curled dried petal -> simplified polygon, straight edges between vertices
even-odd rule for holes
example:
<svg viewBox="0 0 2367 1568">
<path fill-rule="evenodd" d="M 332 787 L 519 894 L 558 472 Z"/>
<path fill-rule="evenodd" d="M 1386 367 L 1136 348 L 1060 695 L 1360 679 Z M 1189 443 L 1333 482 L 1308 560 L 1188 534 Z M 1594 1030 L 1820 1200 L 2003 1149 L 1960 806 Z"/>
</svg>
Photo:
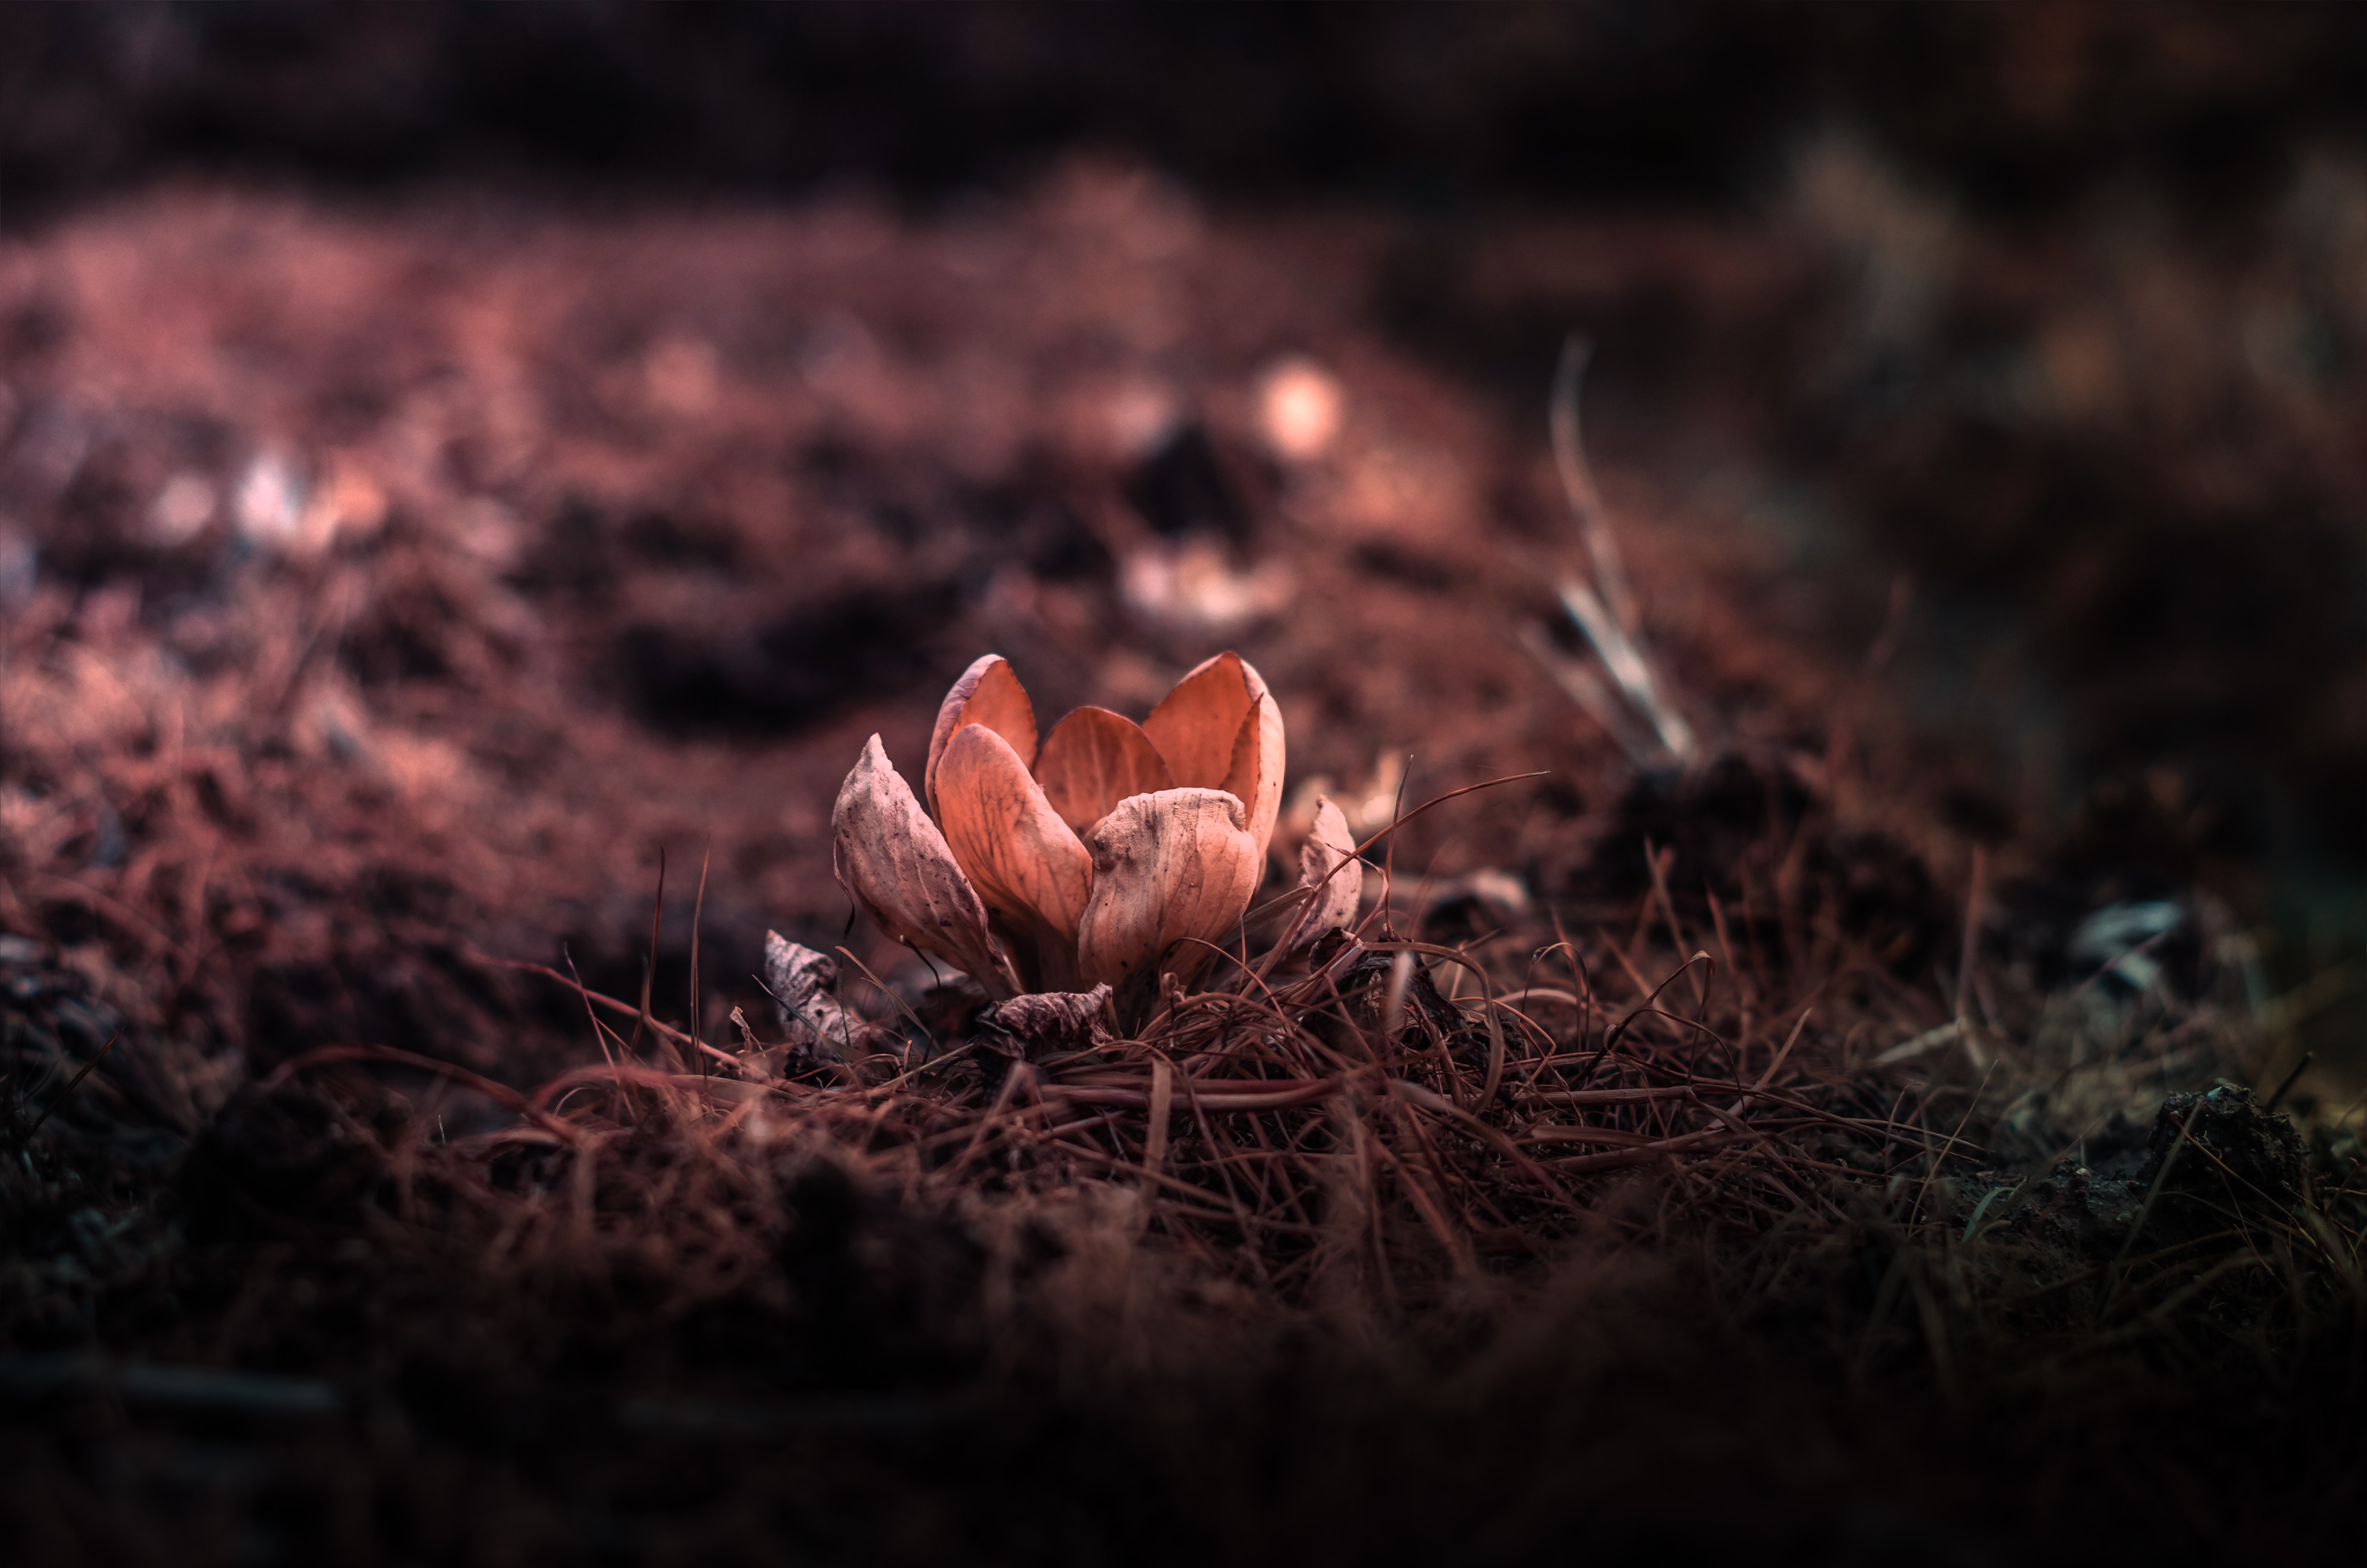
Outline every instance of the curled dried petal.
<svg viewBox="0 0 2367 1568">
<path fill-rule="evenodd" d="M 972 663 L 945 698 L 933 730 L 923 790 L 933 812 L 937 809 L 937 777 L 945 750 L 956 733 L 968 724 L 980 724 L 1002 736 L 1025 763 L 1034 760 L 1037 747 L 1037 730 L 1032 702 L 1005 658 L 998 654 L 986 654 Z"/>
<path fill-rule="evenodd" d="M 1108 710 L 1087 706 L 1071 711 L 1056 725 L 1045 741 L 1034 772 L 1052 807 L 1075 833 L 1084 834 L 1123 799 L 1176 787 L 1176 781 L 1156 747 L 1141 727 Z"/>
<path fill-rule="evenodd" d="M 853 1061 L 876 1033 L 876 1027 L 845 1008 L 837 996 L 838 971 L 835 960 L 827 954 L 787 940 L 770 929 L 766 932 L 764 960 L 765 987 L 774 999 L 779 1024 L 794 1050 L 808 1056 Z"/>
<path fill-rule="evenodd" d="M 1011 1037 L 1016 1048 L 1013 1053 L 1021 1055 L 1082 1050 L 1107 1043 L 1114 1020 L 1112 989 L 1102 983 L 1087 993 L 1050 993 L 1025 995 L 991 1005 L 980 1013 L 979 1023 Z"/>
<path fill-rule="evenodd" d="M 1108 983 L 1118 994 L 1121 1014 L 1139 1014 L 1162 971 L 1187 981 L 1213 957 L 1209 944 L 1221 945 L 1235 934 L 1263 871 L 1263 859 L 1244 824 L 1245 809 L 1237 798 L 1222 790 L 1185 788 L 1137 796 L 1119 803 L 1086 837 L 1093 869 L 1093 886 L 1079 930 L 1079 967 L 1086 983 Z"/>
<path fill-rule="evenodd" d="M 886 757 L 876 733 L 843 785 L 832 817 L 834 871 L 842 886 L 894 939 L 939 957 L 977 978 L 991 996 L 1015 994 L 1018 980 L 991 938 L 984 904 L 956 862 L 944 836 Z"/>
<path fill-rule="evenodd" d="M 998 733 L 976 723 L 960 728 L 946 745 L 939 767 L 937 796 L 946 843 L 984 904 L 1002 919 L 1004 928 L 1025 934 L 1036 962 L 1021 965 L 1032 984 L 1064 985 L 1070 977 L 1078 925 L 1092 888 L 1092 861 L 1082 844 L 1053 810 L 1018 755 Z"/>
<path fill-rule="evenodd" d="M 1286 946 L 1297 948 L 1309 944 L 1328 931 L 1345 929 L 1354 920 L 1362 893 L 1362 867 L 1356 863 L 1355 846 L 1343 813 L 1329 799 L 1319 796 L 1314 824 L 1301 848 L 1301 886 L 1311 891 Z"/>
</svg>

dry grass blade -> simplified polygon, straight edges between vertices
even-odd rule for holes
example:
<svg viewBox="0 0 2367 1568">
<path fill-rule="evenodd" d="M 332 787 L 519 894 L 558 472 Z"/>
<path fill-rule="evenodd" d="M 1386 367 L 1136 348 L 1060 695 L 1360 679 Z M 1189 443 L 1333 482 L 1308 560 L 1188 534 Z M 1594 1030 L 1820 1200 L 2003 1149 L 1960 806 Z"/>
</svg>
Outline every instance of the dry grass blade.
<svg viewBox="0 0 2367 1568">
<path fill-rule="evenodd" d="M 1579 416 L 1579 392 L 1592 346 L 1574 333 L 1565 342 L 1549 405 L 1549 419 L 1557 469 L 1590 560 L 1594 584 L 1566 578 L 1557 590 L 1564 607 L 1611 675 L 1620 694 L 1646 719 L 1665 757 L 1679 767 L 1691 767 L 1700 748 L 1690 726 L 1665 696 L 1643 644 L 1640 618 L 1614 534 L 1585 458 Z M 1547 661 L 1568 691 L 1627 744 L 1624 722 L 1608 719 L 1611 705 L 1596 682 L 1558 673 L 1557 661 Z"/>
<path fill-rule="evenodd" d="M 379 1062 L 414 1070 L 459 1083 L 572 1142 L 575 1130 L 546 1115 L 527 1095 L 464 1067 L 390 1046 L 354 1043 L 319 1047 L 289 1059 L 263 1079 L 258 1085 L 262 1093 L 271 1093 L 310 1069 L 340 1062 Z M 636 1069 L 604 1067 L 580 1070 L 586 1073 L 632 1072 Z"/>
<path fill-rule="evenodd" d="M 1631 637 L 1639 631 L 1640 622 L 1615 537 L 1607 521 L 1585 455 L 1580 426 L 1580 389 L 1593 352 L 1591 340 L 1575 331 L 1566 337 L 1557 363 L 1549 405 L 1549 424 L 1557 471 L 1568 500 L 1577 518 L 1597 585 L 1618 627 Z"/>
<path fill-rule="evenodd" d="M 627 1048 L 629 1053 L 639 1045 L 644 1033 L 654 1034 L 657 1029 L 652 1010 L 654 980 L 661 936 L 666 862 L 665 849 L 661 846 L 658 852 L 657 882 L 640 991 L 639 1013 L 633 1036 Z"/>
<path fill-rule="evenodd" d="M 1557 917 L 1525 958 L 1517 942 L 1466 947 L 1420 940 L 1344 931 L 1297 972 L 1194 937 L 1227 960 L 1199 990 L 1169 983 L 1130 1036 L 1078 1028 L 1025 1061 L 1026 1040 L 990 1035 L 949 1014 L 940 1040 L 908 1003 L 842 949 L 842 961 L 877 988 L 871 1013 L 896 1010 L 912 1048 L 771 1081 L 592 1063 L 554 1075 L 524 1102 L 516 1132 L 455 1144 L 438 1158 L 494 1160 L 542 1138 L 606 1172 L 641 1139 L 694 1140 L 719 1172 L 765 1159 L 757 1127 L 920 1203 L 1042 1205 L 1104 1183 L 1131 1191 L 1137 1233 L 1266 1292 L 1311 1300 L 1350 1268 L 1379 1301 L 1427 1301 L 1602 1226 L 1609 1185 L 1643 1174 L 1660 1195 L 1658 1223 L 1766 1230 L 1784 1214 L 1798 1215 L 1799 1241 L 1871 1204 L 1903 1234 L 1994 1248 L 2036 1200 L 2028 1183 L 1960 1193 L 1941 1163 L 1971 1152 L 1990 1125 L 1983 1083 L 1908 1082 L 1921 1066 L 1869 1064 L 1852 1037 L 1933 1027 L 1931 995 L 1878 986 L 1840 991 L 1831 972 L 1794 978 L 1784 1007 L 1784 971 L 1761 960 L 1751 983 L 1712 984 L 1719 967 L 1687 939 L 1712 927 L 1738 963 L 1762 913 L 1727 923 L 1708 906 L 1682 903 L 1665 872 L 1648 878 L 1633 906 L 1573 937 Z M 2082 1275 L 2122 1329 L 2153 1321 L 2169 1265 L 2130 1244 L 2120 1260 Z M 1942 1334 L 1959 1287 L 1905 1264 L 1874 1304 Z M 1637 999 L 1603 1019 L 1590 972 L 1630 973 Z M 513 965 L 568 983 L 595 1012 L 639 1016 L 538 965 Z M 2313 1257 L 2344 1256 L 2301 1222 L 2289 1239 Z M 651 1031 L 707 1062 L 720 1056 L 652 1018 Z M 1531 983 L 1545 960 L 1569 965 L 1569 987 Z M 1887 1330 L 1873 1331 L 1861 1354 L 1883 1356 Z M 1685 1008 L 1664 1001 L 1689 976 Z"/>
<path fill-rule="evenodd" d="M 84 1081 L 105 1059 L 122 1037 L 119 1029 L 89 1061 L 85 1062 L 33 1122 L 27 1134 L 28 1138 L 37 1133 L 57 1109 L 70 1098 Z"/>
<path fill-rule="evenodd" d="M 705 1059 L 740 1067 L 738 1060 L 724 1051 L 694 1042 L 689 1034 L 649 1017 L 646 1007 L 584 988 L 580 980 L 541 964 L 467 951 L 464 955 L 476 963 L 539 975 L 572 988 L 590 1005 L 646 1020 L 649 1031 L 657 1038 L 670 1041 L 684 1051 L 695 1051 Z"/>
<path fill-rule="evenodd" d="M 686 1065 L 696 1072 L 704 1074 L 703 1011 L 700 989 L 700 932 L 703 922 L 703 910 L 711 858 L 711 846 L 703 852 L 700 879 L 696 895 L 691 926 L 688 983 L 689 1030 L 690 1042 Z"/>
</svg>

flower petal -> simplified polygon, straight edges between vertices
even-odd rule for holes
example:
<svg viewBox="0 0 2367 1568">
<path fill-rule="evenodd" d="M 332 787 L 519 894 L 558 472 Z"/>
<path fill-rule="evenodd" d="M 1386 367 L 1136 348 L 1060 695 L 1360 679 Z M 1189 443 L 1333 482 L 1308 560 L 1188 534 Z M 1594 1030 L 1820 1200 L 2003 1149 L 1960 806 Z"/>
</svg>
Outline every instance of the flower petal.
<svg viewBox="0 0 2367 1568">
<path fill-rule="evenodd" d="M 1221 787 L 1245 802 L 1247 828 L 1254 841 L 1262 869 L 1281 808 L 1285 758 L 1284 729 L 1277 704 L 1245 664 L 1243 667 L 1256 687 L 1257 696 L 1237 735 L 1229 772 Z"/>
<path fill-rule="evenodd" d="M 1175 788 L 1177 783 L 1155 745 L 1140 726 L 1108 710 L 1085 706 L 1064 716 L 1045 740 L 1034 773 L 1053 808 L 1072 830 L 1082 835 L 1125 798 Z"/>
<path fill-rule="evenodd" d="M 1238 798 L 1218 790 L 1176 789 L 1122 801 L 1087 836 L 1093 870 L 1093 886 L 1079 928 L 1079 965 L 1084 983 L 1109 983 L 1118 994 L 1121 1016 L 1140 1017 L 1162 971 L 1188 980 L 1214 955 L 1206 944 L 1221 945 L 1235 934 L 1263 872 L 1263 860 L 1243 824 L 1245 811 Z"/>
<path fill-rule="evenodd" d="M 1224 789 L 1235 794 L 1247 809 L 1246 827 L 1254 839 L 1262 864 L 1280 808 L 1286 750 L 1280 712 L 1260 675 L 1236 653 L 1226 652 L 1203 663 L 1178 683 L 1148 717 L 1142 726 L 1183 787 Z"/>
<path fill-rule="evenodd" d="M 1037 745 L 1037 729 L 1031 701 L 1007 661 L 999 654 L 986 654 L 973 662 L 947 693 L 934 726 L 923 789 L 933 812 L 937 809 L 936 778 L 944 752 L 955 733 L 966 724 L 980 724 L 1001 735 L 1025 763 L 1034 760 Z"/>
<path fill-rule="evenodd" d="M 876 733 L 843 786 L 832 815 L 834 872 L 842 886 L 891 937 L 913 948 L 936 955 L 973 976 L 996 998 L 1017 994 L 1017 979 L 990 937 L 986 908 L 956 861 L 944 837 L 887 758 Z"/>
<path fill-rule="evenodd" d="M 937 785 L 939 813 L 951 853 L 988 908 L 1028 939 L 1037 962 L 1021 967 L 1031 985 L 1065 989 L 1071 981 L 1077 929 L 1093 885 L 1092 860 L 1082 842 L 1056 812 L 1015 751 L 1001 734 L 980 723 L 957 729 L 940 759 Z"/>
<path fill-rule="evenodd" d="M 1203 662 L 1177 683 L 1154 709 L 1141 725 L 1182 788 L 1220 789 L 1231 767 L 1236 736 L 1263 686 L 1235 653 L 1226 652 Z"/>
<path fill-rule="evenodd" d="M 1314 824 L 1301 847 L 1301 886 L 1313 891 L 1291 933 L 1287 947 L 1304 947 L 1328 931 L 1344 929 L 1353 921 L 1360 903 L 1363 884 L 1362 868 L 1355 864 L 1355 846 L 1342 812 L 1326 798 L 1319 797 Z"/>
</svg>

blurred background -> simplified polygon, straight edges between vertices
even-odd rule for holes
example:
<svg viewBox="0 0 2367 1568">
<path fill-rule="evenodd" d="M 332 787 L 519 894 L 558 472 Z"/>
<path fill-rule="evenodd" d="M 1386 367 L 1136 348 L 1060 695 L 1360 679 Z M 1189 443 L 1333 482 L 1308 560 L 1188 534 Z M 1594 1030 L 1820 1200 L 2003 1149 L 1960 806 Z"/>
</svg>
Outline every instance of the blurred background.
<svg viewBox="0 0 2367 1568">
<path fill-rule="evenodd" d="M 1826 751 L 1819 718 L 1897 614 L 1867 744 L 1966 843 L 2014 844 L 2091 904 L 2201 886 L 2237 909 L 2322 1053 L 2360 1037 L 2349 968 L 2367 958 L 2367 13 L 2305 6 L 708 5 L 7 5 L 0 21 L 0 602 L 112 661 L 18 711 L 13 827 L 59 864 L 137 871 L 165 830 L 122 776 L 61 817 L 66 756 L 161 744 L 156 713 L 210 713 L 243 755 L 352 766 L 349 815 L 402 801 L 429 851 L 468 865 L 397 876 L 398 855 L 319 834 L 278 852 L 391 927 L 414 917 L 566 932 L 624 985 L 651 846 L 715 836 L 742 892 L 719 892 L 727 948 L 769 922 L 834 926 L 810 843 L 834 778 L 870 727 L 910 757 L 942 685 L 987 638 L 1022 657 L 1042 699 L 1140 705 L 1212 640 L 1240 642 L 1295 699 L 1293 774 L 1387 791 L 1381 751 L 1421 746 L 1450 783 L 1485 764 L 1553 767 L 1573 821 L 1619 756 L 1500 631 L 1546 602 L 1567 531 L 1545 437 L 1545 395 L 1567 332 L 1591 337 L 1587 437 L 1676 676 L 1708 729 Z M 417 1006 L 260 891 L 255 937 L 190 854 L 181 878 L 137 890 L 269 951 L 224 1016 L 335 1034 Z M 1533 817 L 1484 838 L 1482 860 L 1552 867 L 1557 839 Z M 270 789 L 261 802 L 188 803 L 190 823 L 271 819 Z M 98 733 L 101 688 L 132 692 L 119 730 Z M 1351 605 L 1328 633 L 1290 607 Z"/>
</svg>

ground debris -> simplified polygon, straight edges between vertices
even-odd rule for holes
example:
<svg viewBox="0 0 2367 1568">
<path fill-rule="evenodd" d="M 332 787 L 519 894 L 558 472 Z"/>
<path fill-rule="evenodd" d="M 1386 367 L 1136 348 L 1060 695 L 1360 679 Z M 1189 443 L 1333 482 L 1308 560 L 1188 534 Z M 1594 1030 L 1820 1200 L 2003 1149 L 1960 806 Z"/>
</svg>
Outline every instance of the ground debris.
<svg viewBox="0 0 2367 1568">
<path fill-rule="evenodd" d="M 1143 1560 L 1144 1519 L 1170 1520 L 1194 1561 L 1488 1554 L 1468 1511 L 1509 1500 L 1505 1555 L 1599 1545 L 1614 1515 L 1671 1558 L 1702 1476 L 1756 1490 L 1750 1538 L 1841 1561 L 1812 1525 L 1840 1470 L 1916 1454 L 1948 1511 L 2084 1456 L 2025 1419 L 2059 1388 L 2129 1411 L 2208 1386 L 2202 1468 L 2245 1476 L 2264 1390 L 2320 1401 L 2293 1430 L 2352 1432 L 2357 1135 L 2316 1120 L 2312 1166 L 2285 1119 L 2213 1078 L 2259 1062 L 2202 903 L 2104 868 L 2060 889 L 2041 941 L 1966 915 L 1967 841 L 1844 739 L 1831 649 L 1756 614 L 1777 596 L 1677 516 L 1635 530 L 1657 639 L 1720 739 L 1703 767 L 1636 780 L 1501 634 L 1537 580 L 1531 450 L 1311 285 L 1139 175 L 1093 166 L 940 227 L 850 202 L 656 225 L 584 216 L 500 233 L 441 210 L 329 218 L 300 199 L 169 192 L 25 238 L 0 288 L 137 275 L 159 309 L 59 317 L 74 353 L 10 367 L 10 527 L 40 548 L 0 636 L 0 1023 L 14 1111 L 0 1134 L 0 1385 L 88 1396 L 1 1428 L 0 1526 L 69 1494 L 88 1519 L 166 1517 L 106 1489 L 154 1454 L 157 1497 L 216 1469 L 272 1478 L 223 1506 L 226 1560 L 340 1556 L 340 1520 L 398 1520 L 413 1560 L 560 1561 L 584 1549 L 703 1562 L 719 1531 L 807 1507 L 818 1558 L 924 1560 L 896 1530 L 1002 1541 L 1002 1561 Z M 982 645 L 1030 660 L 1059 703 L 1146 699 L 1206 650 L 1127 586 L 1209 508 L 1176 494 L 1177 452 L 1223 487 L 1223 581 L 1291 584 L 1314 614 L 1254 614 L 1240 632 L 1293 710 L 1307 758 L 1355 788 L 1382 913 L 1262 970 L 1251 942 L 1125 1039 L 1102 992 L 1001 1001 L 850 931 L 830 875 L 829 795 L 873 725 Z M 1291 321 L 1340 372 L 1339 428 L 1276 471 L 1237 415 Z M 646 875 L 660 848 L 713 835 L 714 888 L 650 916 Z M 1363 1503 L 1274 1533 L 1238 1521 L 1353 1471 Z M 300 1451 L 170 1424 L 306 1412 Z M 1427 789 L 1535 768 L 1554 777 L 1408 819 Z M 2180 1430 L 2130 1428 L 2130 1474 L 2152 1474 Z M 284 407 L 249 412 L 260 363 L 282 364 Z M 787 1045 L 755 1040 L 757 969 Z M 516 1533 L 432 1534 L 477 1508 Z M 2079 1483 L 2121 1529 L 2129 1488 Z M 1846 1385 L 1862 1423 L 1821 1417 Z"/>
<path fill-rule="evenodd" d="M 991 1005 L 979 1015 L 980 1027 L 1008 1038 L 1025 1055 L 1082 1051 L 1108 1043 L 1115 1035 L 1116 1022 L 1111 986 L 1102 983 L 1087 993 L 1055 993 L 1025 994 Z"/>
<path fill-rule="evenodd" d="M 2166 1238 L 2286 1227 L 2305 1196 L 2307 1171 L 2304 1142 L 2289 1116 L 2266 1108 L 2250 1088 L 2223 1085 L 2197 1093 L 2173 1094 L 2163 1103 L 2147 1144 L 2147 1160 L 2139 1178 L 2149 1189 L 2159 1188 L 2153 1223 Z"/>
<path fill-rule="evenodd" d="M 764 935 L 764 982 L 793 1056 L 809 1061 L 852 1061 L 863 1055 L 878 1032 L 870 1021 L 848 1010 L 838 998 L 839 967 L 831 956 L 787 940 L 769 929 Z"/>
</svg>

